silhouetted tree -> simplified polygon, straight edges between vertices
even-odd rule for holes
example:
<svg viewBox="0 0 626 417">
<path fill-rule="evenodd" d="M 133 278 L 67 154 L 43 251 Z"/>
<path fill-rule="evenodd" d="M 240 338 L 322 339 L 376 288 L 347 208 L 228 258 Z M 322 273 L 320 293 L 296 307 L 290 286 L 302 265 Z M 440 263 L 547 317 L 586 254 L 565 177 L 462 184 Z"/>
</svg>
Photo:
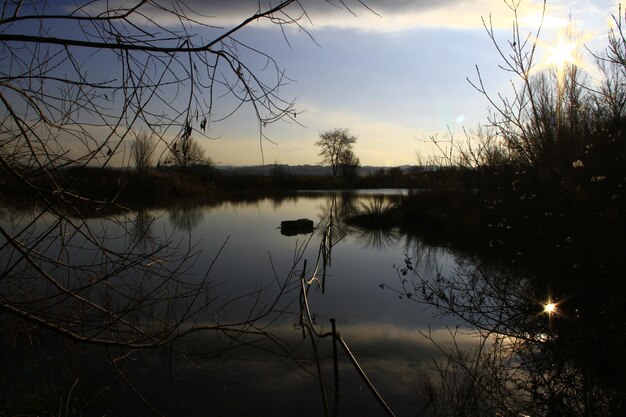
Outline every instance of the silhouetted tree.
<svg viewBox="0 0 626 417">
<path fill-rule="evenodd" d="M 351 135 L 348 129 L 341 129 L 337 128 L 323 132 L 319 135 L 319 140 L 314 144 L 320 149 L 319 154 L 323 159 L 323 163 L 328 163 L 331 167 L 333 176 L 337 176 L 341 165 L 342 159 L 349 155 L 351 160 L 353 155 L 352 150 L 353 146 L 357 139 L 356 136 Z M 351 154 L 347 154 L 348 150 Z"/>
<path fill-rule="evenodd" d="M 127 212 L 116 203 L 117 192 L 108 200 L 93 200 L 72 190 L 67 167 L 100 167 L 131 164 L 122 150 L 138 129 L 146 133 L 135 141 L 134 161 L 138 170 L 148 166 L 152 137 L 167 152 L 175 147 L 182 148 L 182 164 L 199 160 L 199 152 L 190 135 L 203 137 L 214 129 L 213 120 L 227 118 L 242 106 L 250 106 L 258 122 L 261 140 L 266 125 L 284 119 L 296 119 L 294 102 L 278 95 L 287 80 L 280 65 L 256 45 L 249 48 L 238 35 L 247 27 L 262 21 L 280 27 L 296 25 L 306 13 L 297 0 L 255 2 L 250 14 L 228 27 L 217 26 L 210 10 L 181 0 L 153 0 L 53 2 L 36 0 L 4 0 L 0 8 L 0 162 L 5 182 L 14 185 L 32 196 L 33 220 L 0 225 L 0 327 L 4 360 L 11 340 L 34 339 L 43 334 L 61 339 L 59 346 L 105 346 L 111 367 L 136 392 L 123 368 L 138 350 L 167 346 L 171 353 L 183 353 L 188 346 L 174 346 L 189 334 L 200 332 L 236 332 L 238 338 L 255 327 L 249 324 L 271 312 L 258 310 L 242 323 L 194 320 L 215 298 L 208 276 L 191 278 L 186 272 L 196 258 L 195 249 L 176 245 L 170 240 L 145 235 L 140 239 L 125 239 L 138 232 L 132 221 L 122 214 L 105 225 L 87 219 L 94 213 Z M 9 414 L 49 414 L 60 398 L 19 400 L 22 393 L 9 374 L 0 369 L 3 410 Z M 6 398 L 20 408 L 4 409 Z M 149 230 L 151 220 L 146 218 L 141 227 Z M 53 382 L 41 380 L 42 386 Z"/>
<path fill-rule="evenodd" d="M 339 159 L 339 164 L 341 175 L 346 178 L 351 178 L 356 176 L 360 165 L 360 161 L 358 157 L 354 153 L 351 149 L 346 149 L 341 155 Z"/>
<path fill-rule="evenodd" d="M 137 171 L 142 172 L 146 171 L 152 165 L 152 156 L 156 146 L 155 140 L 145 132 L 141 132 L 136 135 L 131 148 L 131 152 L 135 167 Z"/>
<path fill-rule="evenodd" d="M 292 0 L 281 1 L 271 5 L 258 3 L 258 9 L 230 28 L 219 28 L 209 23 L 205 15 L 194 11 L 182 1 L 133 0 L 122 4 L 103 1 L 82 2 L 76 6 L 33 0 L 2 2 L 0 20 L 0 40 L 3 62 L 0 72 L 0 145 L 0 161 L 11 181 L 32 194 L 36 206 L 47 212 L 50 229 L 43 235 L 29 224 L 11 230 L 0 227 L 2 239 L 0 271 L 2 312 L 46 328 L 75 341 L 112 346 L 144 347 L 160 345 L 167 338 L 178 338 L 181 323 L 174 321 L 161 329 L 140 328 L 133 314 L 149 304 L 168 303 L 165 290 L 162 300 L 125 294 L 128 308 L 121 314 L 96 293 L 109 291 L 109 281 L 119 278 L 133 288 L 148 276 L 159 277 L 172 295 L 181 284 L 176 268 L 164 260 L 176 251 L 169 242 L 155 242 L 144 250 L 131 245 L 113 252 L 105 246 L 107 232 L 85 220 L 84 207 L 116 210 L 114 201 L 93 201 L 66 187 L 64 167 L 105 166 L 122 163 L 122 145 L 140 129 L 131 155 L 138 170 L 149 165 L 152 141 L 159 141 L 168 149 L 179 148 L 182 165 L 201 160 L 202 152 L 191 138 L 193 132 L 201 136 L 211 128 L 211 117 L 223 111 L 226 116 L 232 112 L 218 97 L 231 97 L 237 107 L 250 103 L 262 129 L 268 123 L 294 116 L 293 103 L 277 95 L 277 86 L 284 84 L 283 71 L 273 59 L 254 47 L 244 56 L 239 51 L 246 46 L 234 36 L 246 27 L 263 20 L 280 26 L 299 23 L 288 16 L 291 10 L 298 14 L 302 9 Z M 102 254 L 102 261 L 91 264 L 73 258 L 78 247 Z M 65 256 L 62 261 L 35 248 L 51 238 Z M 37 291 L 19 282 L 46 282 Z M 94 65 L 106 64 L 106 71 L 94 71 Z M 207 290 L 207 285 L 196 285 L 197 294 Z M 190 261 L 184 255 L 176 260 L 182 264 Z M 273 70 L 274 77 L 264 77 L 264 72 Z M 58 308 L 64 299 L 67 309 Z M 115 302 L 123 304 L 124 295 Z M 84 323 L 102 323 L 93 327 Z M 264 63 L 257 66 L 259 55 Z"/>
<path fill-rule="evenodd" d="M 512 415 L 577 416 L 624 415 L 626 385 L 622 364 L 624 333 L 611 330 L 624 327 L 624 294 L 622 254 L 624 250 L 623 189 L 626 140 L 623 134 L 626 60 L 622 10 L 615 16 L 606 53 L 597 57 L 605 76 L 601 85 L 592 85 L 577 65 L 569 63 L 560 68 L 548 68 L 542 72 L 533 71 L 540 26 L 534 34 L 523 34 L 517 21 L 519 2 L 505 2 L 514 13 L 513 38 L 499 43 L 494 27 L 484 24 L 503 62 L 499 65 L 515 77 L 513 95 L 487 93 L 480 71 L 473 85 L 486 97 L 493 109 L 489 128 L 477 132 L 478 141 L 469 148 L 456 147 L 454 153 L 443 152 L 452 166 L 493 168 L 489 182 L 478 190 L 479 199 L 466 200 L 479 203 L 481 223 L 469 218 L 463 222 L 446 221 L 446 231 L 454 235 L 456 226 L 464 224 L 463 245 L 482 249 L 460 261 L 452 273 L 439 268 L 432 277 L 420 273 L 416 260 L 408 257 L 398 273 L 401 297 L 436 309 L 438 313 L 455 317 L 478 341 L 477 350 L 470 352 L 438 345 L 448 360 L 437 364 L 441 383 L 433 379 L 424 383 L 425 415 Z M 545 309 L 548 304 L 557 305 L 555 310 Z"/>
<path fill-rule="evenodd" d="M 533 34 L 523 34 L 516 21 L 511 39 L 500 43 L 493 28 L 484 23 L 489 37 L 502 60 L 500 66 L 513 76 L 515 88 L 512 95 L 502 94 L 491 94 L 486 88 L 479 69 L 476 80 L 470 82 L 488 101 L 493 110 L 488 122 L 494 129 L 486 135 L 497 140 L 499 146 L 493 147 L 494 141 L 490 140 L 484 149 L 488 161 L 498 160 L 507 161 L 543 170 L 568 166 L 574 161 L 583 148 L 595 140 L 593 133 L 598 127 L 594 107 L 614 103 L 615 93 L 621 89 L 610 76 L 605 79 L 608 88 L 602 93 L 590 85 L 590 81 L 578 62 L 561 63 L 538 72 L 534 68 L 540 65 L 537 58 L 537 43 L 528 40 L 539 38 L 542 27 L 538 27 Z M 569 42 L 576 43 L 578 36 L 570 24 L 565 35 Z M 515 17 L 518 13 L 519 3 L 507 4 Z M 603 109 L 600 113 L 608 113 Z M 502 159 L 504 152 L 507 157 Z"/>
<path fill-rule="evenodd" d="M 205 150 L 197 143 L 193 137 L 189 136 L 184 136 L 174 143 L 174 144 L 170 150 L 170 155 L 166 162 L 182 168 L 185 168 L 196 165 L 212 165 L 211 160 L 205 156 Z"/>
</svg>

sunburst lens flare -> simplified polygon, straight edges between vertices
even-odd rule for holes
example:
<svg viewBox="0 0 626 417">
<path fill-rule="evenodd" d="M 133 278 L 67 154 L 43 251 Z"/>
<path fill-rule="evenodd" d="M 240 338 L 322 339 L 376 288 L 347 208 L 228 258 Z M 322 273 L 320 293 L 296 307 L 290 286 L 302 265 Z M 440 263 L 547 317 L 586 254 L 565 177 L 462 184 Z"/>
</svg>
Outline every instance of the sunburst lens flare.
<svg viewBox="0 0 626 417">
<path fill-rule="evenodd" d="M 544 305 L 544 312 L 548 314 L 548 315 L 552 315 L 556 313 L 557 308 L 556 304 L 552 302 L 549 302 Z"/>
<path fill-rule="evenodd" d="M 559 39 L 557 45 L 547 45 L 545 49 L 548 49 L 550 54 L 547 60 L 547 65 L 555 65 L 560 72 L 568 64 L 577 65 L 580 63 L 574 55 L 574 53 L 579 46 L 577 43 L 568 42 L 563 39 Z"/>
<path fill-rule="evenodd" d="M 571 66 L 580 68 L 589 73 L 595 73 L 596 71 L 593 67 L 588 65 L 583 58 L 581 52 L 584 48 L 587 41 L 593 39 L 594 35 L 590 33 L 577 32 L 573 25 L 569 24 L 562 28 L 553 42 L 546 42 L 536 39 L 536 45 L 544 51 L 543 57 L 533 68 L 531 72 L 536 73 L 548 68 L 554 69 L 557 75 L 559 83 L 562 82 L 567 68 Z"/>
</svg>

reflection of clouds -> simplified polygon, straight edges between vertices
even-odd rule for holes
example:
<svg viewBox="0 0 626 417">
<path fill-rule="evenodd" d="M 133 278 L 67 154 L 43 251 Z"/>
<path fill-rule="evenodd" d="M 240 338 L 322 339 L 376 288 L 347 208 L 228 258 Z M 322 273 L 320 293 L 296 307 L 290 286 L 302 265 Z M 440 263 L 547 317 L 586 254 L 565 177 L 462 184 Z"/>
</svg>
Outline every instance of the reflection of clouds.
<svg viewBox="0 0 626 417">
<path fill-rule="evenodd" d="M 288 409 L 304 404 L 309 404 L 296 415 L 322 415 L 316 369 L 309 341 L 302 338 L 302 331 L 289 323 L 273 325 L 267 329 L 275 340 L 279 340 L 294 355 L 290 358 L 269 339 L 259 342 L 257 335 L 248 339 L 257 341 L 256 349 L 251 345 L 239 343 L 226 363 L 207 357 L 206 361 L 196 362 L 220 375 L 231 384 L 245 386 L 247 395 L 251 398 L 272 398 L 272 403 L 279 402 Z M 444 348 L 453 348 L 454 342 L 450 332 L 444 328 L 412 328 L 386 323 L 360 323 L 353 325 L 339 325 L 338 330 L 372 382 L 394 411 L 400 415 L 415 414 L 413 408 L 417 399 L 414 388 L 420 374 L 436 360 L 444 358 L 437 347 L 419 332 L 428 334 Z M 379 409 L 374 397 L 369 393 L 349 360 L 340 348 L 339 359 L 339 384 L 342 395 L 340 407 L 348 407 L 352 404 L 360 404 L 368 410 L 366 416 Z M 322 367 L 331 385 L 333 362 L 331 338 L 319 339 L 318 351 Z M 194 339 L 194 345 L 199 352 L 206 352 L 228 342 L 216 334 L 203 334 Z M 457 333 L 456 344 L 462 348 L 475 346 L 476 339 L 474 335 Z M 240 342 L 248 342 L 244 334 Z M 332 387 L 328 392 L 332 399 Z"/>
<path fill-rule="evenodd" d="M 441 351 L 424 335 L 428 335 L 440 345 L 445 348 L 454 346 L 467 347 L 475 346 L 478 333 L 472 332 L 457 332 L 453 338 L 448 328 L 422 328 L 406 327 L 391 323 L 380 323 L 373 322 L 345 325 L 338 324 L 337 330 L 347 342 L 351 350 L 369 359 L 384 362 L 399 360 L 406 362 L 416 362 L 427 361 L 440 355 Z M 300 355 L 305 355 L 309 352 L 310 344 L 301 345 L 302 339 L 302 331 L 292 323 L 275 324 L 266 329 L 269 335 L 288 346 L 297 348 L 294 352 Z M 252 344 L 237 348 L 237 355 L 252 361 L 268 360 L 268 353 L 272 352 L 276 353 L 275 359 L 285 355 L 284 350 L 276 348 L 274 342 L 267 339 L 256 345 L 257 349 Z M 206 333 L 196 337 L 194 344 L 198 351 L 206 352 L 226 347 L 228 342 L 220 335 L 210 333 Z M 332 350 L 330 339 L 321 339 L 320 346 L 322 358 Z M 324 332 L 330 330 L 330 323 L 323 327 Z M 259 340 L 258 335 L 253 335 L 251 339 Z M 240 342 L 246 340 L 244 335 Z M 268 348 L 273 344 L 275 348 Z"/>
<path fill-rule="evenodd" d="M 245 338 L 224 353 L 217 350 L 229 344 L 224 333 L 208 332 L 191 336 L 180 343 L 188 343 L 195 351 L 187 358 L 175 355 L 177 350 L 168 348 L 146 351 L 137 351 L 117 360 L 117 364 L 124 367 L 125 375 L 141 395 L 164 414 L 183 414 L 187 416 L 221 415 L 236 416 L 320 416 L 324 413 L 309 340 L 303 340 L 301 331 L 288 324 L 279 324 L 268 329 L 274 337 L 294 347 L 294 357 L 288 357 L 266 338 L 261 348 L 270 347 L 278 352 L 252 348 L 243 343 L 260 337 L 231 334 Z M 428 361 L 428 357 L 418 358 L 428 351 L 427 344 L 416 330 L 379 323 L 370 325 L 340 326 L 339 330 L 372 381 L 397 415 L 416 415 L 413 409 L 417 398 L 413 388 L 419 360 Z M 55 385 L 69 390 L 78 379 L 79 397 L 93 399 L 96 409 L 86 408 L 87 414 L 113 412 L 122 400 L 127 412 L 135 415 L 145 413 L 145 407 L 137 396 L 125 394 L 117 383 L 119 375 L 110 368 L 108 357 L 102 349 L 91 348 L 77 349 L 66 343 L 61 343 L 53 356 L 45 355 L 43 346 L 37 343 L 24 350 L 24 354 L 40 353 L 32 363 L 37 375 L 54 378 Z M 345 355 L 340 354 L 339 374 L 340 402 L 340 415 L 384 415 Z M 331 404 L 333 399 L 332 346 L 328 338 L 320 341 L 321 362 L 329 387 L 327 391 Z M 400 352 L 387 349 L 396 343 L 407 345 Z M 67 372 L 67 363 L 77 364 L 75 372 Z M 28 372 L 23 372 L 25 382 L 32 379 Z M 433 330 L 444 335 L 446 330 Z M 42 395 L 36 388 L 32 387 L 35 393 Z M 92 380 L 96 371 L 99 378 Z M 8 359 L 10 355 L 3 355 L 3 359 Z"/>
<path fill-rule="evenodd" d="M 348 326 L 340 329 L 340 333 L 354 349 L 377 351 L 381 353 L 376 355 L 382 357 L 389 356 L 402 357 L 413 360 L 427 360 L 440 351 L 423 335 L 430 334 L 432 338 L 445 346 L 452 346 L 453 341 L 448 328 L 410 328 L 387 323 L 365 323 Z M 476 335 L 472 333 L 457 333 L 456 338 L 457 344 L 469 346 L 476 343 Z"/>
</svg>

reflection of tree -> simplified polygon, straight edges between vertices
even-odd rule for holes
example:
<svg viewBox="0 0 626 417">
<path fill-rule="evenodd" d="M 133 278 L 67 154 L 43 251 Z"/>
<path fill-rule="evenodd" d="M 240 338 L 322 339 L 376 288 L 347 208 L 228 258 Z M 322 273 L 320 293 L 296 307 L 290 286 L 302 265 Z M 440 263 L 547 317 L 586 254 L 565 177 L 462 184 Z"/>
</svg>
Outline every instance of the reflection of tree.
<svg viewBox="0 0 626 417">
<path fill-rule="evenodd" d="M 139 209 L 136 213 L 132 229 L 130 231 L 130 235 L 134 241 L 139 243 L 140 245 L 145 243 L 152 238 L 151 233 L 151 227 L 154 220 L 149 211 L 143 209 Z"/>
<path fill-rule="evenodd" d="M 402 234 L 404 237 L 404 244 L 405 252 L 412 260 L 414 267 L 426 274 L 434 274 L 440 266 L 438 261 L 446 253 L 441 246 L 437 246 L 436 243 L 425 241 L 423 236 L 409 230 L 401 229 Z"/>
<path fill-rule="evenodd" d="M 357 226 L 352 226 L 347 229 L 356 239 L 362 246 L 375 250 L 382 250 L 386 248 L 393 248 L 397 246 L 402 236 L 401 231 L 397 228 L 393 227 L 389 228 L 361 228 Z"/>
<path fill-rule="evenodd" d="M 170 222 L 174 228 L 180 231 L 189 232 L 193 230 L 202 220 L 204 216 L 203 207 L 199 205 L 176 205 L 168 210 Z"/>
<path fill-rule="evenodd" d="M 381 195 L 361 197 L 352 201 L 349 211 L 345 211 L 342 215 L 347 228 L 364 246 L 372 249 L 379 250 L 389 247 L 393 247 L 397 246 L 403 233 L 399 227 L 399 223 L 395 217 L 395 209 L 396 207 L 394 199 L 389 196 Z"/>
<path fill-rule="evenodd" d="M 317 219 L 322 220 L 328 218 L 332 218 L 334 223 L 341 228 L 345 227 L 344 219 L 355 212 L 357 202 L 359 198 L 358 194 L 348 191 L 341 192 L 330 192 L 322 204 L 318 206 L 320 212 Z"/>
<path fill-rule="evenodd" d="M 397 245 L 400 234 L 399 229 L 383 221 L 385 214 L 392 206 L 385 196 L 376 196 L 372 197 L 361 197 L 357 203 L 353 203 L 351 211 L 347 214 L 351 217 L 346 219 L 348 231 L 364 246 L 376 250 L 380 250 L 390 246 Z M 367 221 L 353 221 L 356 219 L 367 219 Z"/>
<path fill-rule="evenodd" d="M 342 219 L 355 211 L 355 205 L 358 200 L 358 194 L 350 192 L 343 192 L 335 194 L 336 201 L 335 210 L 336 210 L 334 214 L 337 219 Z"/>
</svg>

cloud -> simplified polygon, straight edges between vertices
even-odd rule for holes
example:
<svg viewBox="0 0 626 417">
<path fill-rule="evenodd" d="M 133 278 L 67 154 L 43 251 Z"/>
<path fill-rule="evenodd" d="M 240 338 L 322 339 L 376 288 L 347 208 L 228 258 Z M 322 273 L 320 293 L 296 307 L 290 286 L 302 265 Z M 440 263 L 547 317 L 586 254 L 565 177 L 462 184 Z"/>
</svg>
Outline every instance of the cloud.
<svg viewBox="0 0 626 417">
<path fill-rule="evenodd" d="M 415 27 L 429 28 L 470 29 L 483 27 L 482 19 L 492 23 L 495 28 L 511 29 L 514 13 L 510 6 L 512 2 L 501 0 L 444 0 L 440 1 L 424 0 L 363 0 L 367 7 L 362 6 L 358 0 L 345 0 L 346 4 L 358 17 L 350 19 L 341 8 L 329 9 L 328 2 L 308 0 L 301 2 L 312 17 L 315 26 L 341 26 L 386 31 L 396 31 Z M 544 12 L 544 2 L 540 0 L 528 0 L 520 2 L 516 11 L 521 27 L 535 28 L 540 22 L 543 15 L 543 28 L 558 28 L 567 24 L 569 19 L 588 19 L 594 16 L 604 19 L 618 10 L 615 0 L 592 1 L 586 0 L 553 0 L 547 4 Z"/>
<path fill-rule="evenodd" d="M 418 28 L 465 30 L 483 28 L 483 20 L 497 29 L 511 29 L 514 15 L 507 1 L 500 0 L 300 0 L 279 11 L 270 19 L 260 19 L 251 23 L 250 27 L 268 27 L 280 22 L 297 21 L 298 24 L 282 26 L 283 28 L 304 29 L 310 33 L 327 28 L 340 28 L 366 31 L 395 33 Z M 186 0 L 173 3 L 169 0 L 155 0 L 139 8 L 134 22 L 147 25 L 157 22 L 162 25 L 174 28 L 180 26 L 179 14 L 186 15 L 192 21 L 211 26 L 222 32 L 238 25 L 256 13 L 267 10 L 277 4 L 268 0 L 239 0 L 235 1 L 201 0 Z M 595 19 L 606 24 L 606 19 L 618 10 L 613 0 L 593 2 L 586 0 L 572 1 L 554 0 L 547 5 L 543 23 L 543 29 L 557 29 L 568 23 L 568 19 L 579 20 Z M 523 29 L 535 29 L 541 20 L 543 9 L 543 0 L 528 0 L 520 3 L 517 10 L 518 22 Z M 111 9 L 128 6 L 123 0 L 111 0 L 107 2 L 98 2 L 80 9 L 91 14 L 102 13 L 105 6 Z"/>
<path fill-rule="evenodd" d="M 363 30 L 392 32 L 416 27 L 465 29 L 482 27 L 481 17 L 491 15 L 493 26 L 510 28 L 513 13 L 503 0 L 445 0 L 436 2 L 429 0 L 330 0 L 326 1 L 312 0 L 299 0 L 275 15 L 277 19 L 296 20 L 305 28 L 312 31 L 328 27 L 350 28 Z M 197 13 L 203 16 L 202 21 L 216 26 L 231 27 L 238 24 L 248 17 L 259 11 L 259 3 L 264 10 L 270 7 L 270 1 L 242 0 L 229 2 L 192 0 L 185 2 L 187 10 L 182 10 L 188 13 Z M 529 1 L 521 4 L 517 13 L 529 22 L 537 21 L 531 17 L 541 14 L 542 2 L 536 1 Z M 177 20 L 173 15 L 168 18 L 174 25 Z M 271 22 L 267 20 L 257 23 L 263 25 Z M 161 12 L 162 19 L 168 17 Z"/>
<path fill-rule="evenodd" d="M 279 21 L 295 20 L 305 29 L 312 32 L 329 27 L 388 32 L 397 32 L 408 29 L 420 28 L 474 29 L 483 27 L 483 18 L 496 28 L 511 29 L 514 14 L 507 1 L 500 0 L 348 0 L 298 0 L 274 15 L 275 20 L 263 19 L 253 22 L 253 26 L 268 26 Z M 277 4 L 268 0 L 241 0 L 224 2 L 220 0 L 186 0 L 174 4 L 169 0 L 156 0 L 141 7 L 139 11 L 144 17 L 163 25 L 175 27 L 180 25 L 179 14 L 184 14 L 197 22 L 225 29 L 234 27 L 261 10 L 267 10 Z M 578 15 L 583 19 L 601 15 L 604 20 L 618 10 L 614 0 L 591 2 L 587 0 L 572 1 L 555 0 L 546 6 L 546 15 L 543 21 L 544 28 L 560 27 L 567 23 L 570 14 Z M 543 14 L 543 0 L 527 0 L 519 4 L 517 12 L 521 26 L 535 27 Z M 93 13 L 102 12 L 102 7 L 117 8 L 127 5 L 123 0 L 110 0 L 109 2 L 95 3 L 81 9 Z M 147 23 L 148 19 L 138 19 Z"/>
</svg>

